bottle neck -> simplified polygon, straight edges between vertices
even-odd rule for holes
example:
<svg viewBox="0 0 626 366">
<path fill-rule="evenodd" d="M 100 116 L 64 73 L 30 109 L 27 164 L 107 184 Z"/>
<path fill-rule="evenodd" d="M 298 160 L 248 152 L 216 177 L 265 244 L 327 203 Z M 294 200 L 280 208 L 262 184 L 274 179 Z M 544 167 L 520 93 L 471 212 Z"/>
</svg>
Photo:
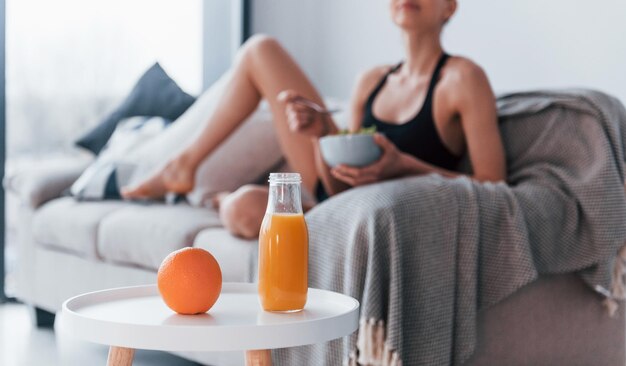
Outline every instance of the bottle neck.
<svg viewBox="0 0 626 366">
<path fill-rule="evenodd" d="M 271 214 L 301 214 L 303 213 L 301 201 L 301 192 L 300 183 L 270 182 L 268 202 L 266 213 Z"/>
</svg>

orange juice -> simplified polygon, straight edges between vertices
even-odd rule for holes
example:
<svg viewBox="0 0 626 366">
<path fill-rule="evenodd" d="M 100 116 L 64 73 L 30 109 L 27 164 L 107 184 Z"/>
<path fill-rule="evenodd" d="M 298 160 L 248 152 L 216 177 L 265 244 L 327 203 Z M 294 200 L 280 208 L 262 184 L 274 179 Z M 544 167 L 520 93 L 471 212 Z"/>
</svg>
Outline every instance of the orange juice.
<svg viewBox="0 0 626 366">
<path fill-rule="evenodd" d="M 263 221 L 259 237 L 259 280 L 258 289 L 262 307 L 267 311 L 287 312 L 302 310 L 306 304 L 308 284 L 308 236 L 307 227 L 302 213 L 267 213 Z"/>
</svg>

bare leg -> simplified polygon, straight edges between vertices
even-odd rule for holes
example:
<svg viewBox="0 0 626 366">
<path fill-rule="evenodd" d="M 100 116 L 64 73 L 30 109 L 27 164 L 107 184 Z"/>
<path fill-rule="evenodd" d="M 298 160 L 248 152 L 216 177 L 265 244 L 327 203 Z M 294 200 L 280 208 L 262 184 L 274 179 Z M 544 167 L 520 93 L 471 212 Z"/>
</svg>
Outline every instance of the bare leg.
<svg viewBox="0 0 626 366">
<path fill-rule="evenodd" d="M 125 198 L 147 198 L 163 196 L 168 191 L 183 193 L 189 192 L 193 188 L 195 172 L 199 164 L 253 112 L 262 98 L 267 100 L 271 108 L 280 145 L 290 165 L 301 174 L 304 186 L 312 192 L 318 179 L 316 168 L 313 143 L 309 137 L 291 132 L 288 126 L 283 103 L 277 101 L 277 96 L 282 90 L 291 89 L 297 91 L 300 95 L 323 105 L 322 99 L 301 69 L 283 48 L 274 39 L 264 36 L 254 36 L 241 48 L 232 70 L 231 78 L 226 87 L 217 108 L 209 118 L 205 128 L 197 138 L 177 157 L 167 164 L 165 168 L 154 176 L 138 186 L 122 192 Z"/>
<path fill-rule="evenodd" d="M 221 206 L 222 201 L 232 193 L 232 192 L 227 191 L 223 191 L 218 193 L 213 196 L 211 201 L 213 208 L 217 211 L 219 211 Z"/>
<path fill-rule="evenodd" d="M 246 239 L 254 239 L 258 236 L 266 208 L 268 196 L 268 188 L 263 186 L 251 185 L 247 185 L 240 188 L 236 191 L 227 195 L 222 195 L 218 203 L 220 218 L 225 228 L 233 235 Z"/>
<path fill-rule="evenodd" d="M 221 221 L 225 228 L 233 235 L 246 239 L 254 239 L 258 237 L 260 229 L 265 213 L 269 192 L 268 187 L 256 185 L 245 185 L 233 193 L 223 192 L 218 194 L 214 197 L 213 204 L 215 208 L 219 211 Z M 302 204 L 305 213 L 314 206 L 314 202 L 306 202 Z"/>
</svg>

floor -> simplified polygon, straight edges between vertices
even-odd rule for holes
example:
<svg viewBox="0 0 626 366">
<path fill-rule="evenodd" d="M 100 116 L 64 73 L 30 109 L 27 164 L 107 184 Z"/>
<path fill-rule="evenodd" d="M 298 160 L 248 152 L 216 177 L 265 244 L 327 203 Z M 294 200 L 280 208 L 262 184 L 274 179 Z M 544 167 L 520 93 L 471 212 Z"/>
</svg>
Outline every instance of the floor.
<svg viewBox="0 0 626 366">
<path fill-rule="evenodd" d="M 0 305 L 0 366 L 41 366 L 106 365 L 108 347 L 86 343 L 65 335 L 55 336 L 53 329 L 37 329 L 32 326 L 28 309 L 24 305 L 16 304 Z M 192 366 L 199 365 L 166 353 L 153 351 L 137 351 L 133 366 Z"/>
</svg>

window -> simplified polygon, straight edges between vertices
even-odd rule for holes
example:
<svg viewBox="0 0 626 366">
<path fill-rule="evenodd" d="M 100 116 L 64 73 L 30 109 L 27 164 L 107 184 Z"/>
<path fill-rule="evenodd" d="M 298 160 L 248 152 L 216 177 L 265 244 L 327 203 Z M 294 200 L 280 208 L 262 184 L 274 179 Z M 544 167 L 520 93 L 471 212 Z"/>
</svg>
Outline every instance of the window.
<svg viewBox="0 0 626 366">
<path fill-rule="evenodd" d="M 54 155 L 77 153 L 72 142 L 93 126 L 121 100 L 125 97 L 139 76 L 157 60 L 184 90 L 197 96 L 202 87 L 202 0 L 92 0 L 6 0 L 6 17 L 7 169 L 8 173 L 38 164 Z M 7 195 L 7 268 L 10 274 L 15 255 L 14 243 L 16 234 L 15 199 Z M 9 274 L 6 286 L 10 292 L 12 280 Z"/>
<path fill-rule="evenodd" d="M 141 73 L 157 60 L 186 91 L 193 94 L 200 92 L 202 80 L 202 0 L 132 0 L 85 1 L 79 0 L 7 0 L 7 134 L 9 159 L 16 154 L 31 153 L 45 153 L 69 149 L 74 139 L 92 125 L 127 93 Z"/>
</svg>

